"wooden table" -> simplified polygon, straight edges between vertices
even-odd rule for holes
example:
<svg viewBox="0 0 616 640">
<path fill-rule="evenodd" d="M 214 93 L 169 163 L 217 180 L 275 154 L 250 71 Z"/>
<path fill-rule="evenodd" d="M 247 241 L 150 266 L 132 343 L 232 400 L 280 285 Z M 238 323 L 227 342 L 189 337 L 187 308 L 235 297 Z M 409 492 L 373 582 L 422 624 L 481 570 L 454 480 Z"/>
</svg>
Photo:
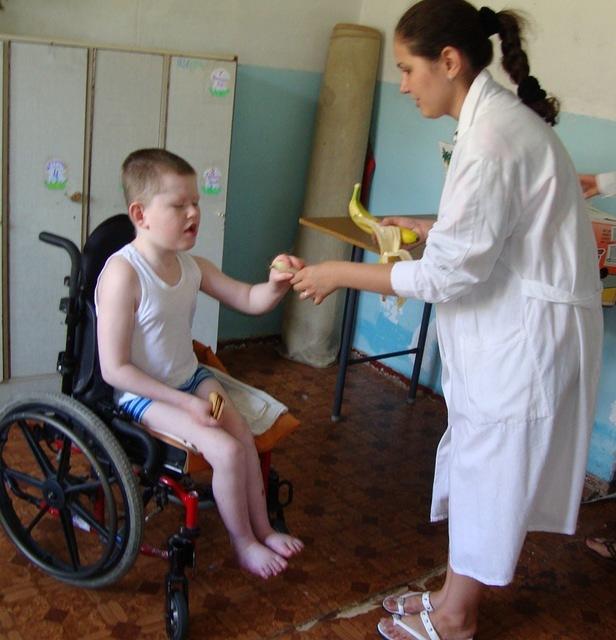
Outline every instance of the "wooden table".
<svg viewBox="0 0 616 640">
<path fill-rule="evenodd" d="M 407 401 L 412 404 L 415 400 L 432 305 L 426 302 L 424 306 L 417 346 L 409 349 L 356 358 L 350 357 L 355 325 L 358 290 L 346 289 L 338 372 L 331 420 L 336 423 L 340 418 L 347 368 L 351 365 L 403 355 L 411 354 L 415 355 Z M 304 226 L 329 235 L 352 245 L 352 261 L 362 263 L 365 249 L 379 255 L 378 246 L 372 236 L 359 229 L 347 215 L 338 217 L 300 217 L 299 222 Z M 424 243 L 418 243 L 409 249 L 413 259 L 420 259 L 423 253 Z M 421 216 L 434 220 L 436 216 Z"/>
</svg>

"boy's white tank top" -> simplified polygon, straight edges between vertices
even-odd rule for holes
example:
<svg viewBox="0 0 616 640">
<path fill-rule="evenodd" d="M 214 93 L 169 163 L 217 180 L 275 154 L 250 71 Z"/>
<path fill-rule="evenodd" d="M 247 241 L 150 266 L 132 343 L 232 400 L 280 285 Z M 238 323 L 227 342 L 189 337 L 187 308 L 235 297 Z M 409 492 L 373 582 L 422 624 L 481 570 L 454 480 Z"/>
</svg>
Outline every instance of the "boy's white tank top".
<svg viewBox="0 0 616 640">
<path fill-rule="evenodd" d="M 201 271 L 193 258 L 188 253 L 178 252 L 177 256 L 181 269 L 180 280 L 174 285 L 169 285 L 159 277 L 132 244 L 127 244 L 109 258 L 119 255 L 130 263 L 138 276 L 141 292 L 140 303 L 135 315 L 135 323 L 131 346 L 131 362 L 152 377 L 173 387 L 178 387 L 192 376 L 197 368 L 198 362 L 192 346 L 192 324 L 196 307 L 196 300 L 201 281 Z M 114 395 L 116 403 L 121 404 L 137 396 L 127 391 L 116 390 Z"/>
</svg>

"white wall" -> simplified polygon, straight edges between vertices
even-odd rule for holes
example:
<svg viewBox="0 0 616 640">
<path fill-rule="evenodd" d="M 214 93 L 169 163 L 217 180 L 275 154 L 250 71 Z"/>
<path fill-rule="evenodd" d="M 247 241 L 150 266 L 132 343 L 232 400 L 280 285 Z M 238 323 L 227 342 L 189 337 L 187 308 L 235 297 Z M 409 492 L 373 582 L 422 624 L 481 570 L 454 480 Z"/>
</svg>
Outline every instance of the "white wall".
<svg viewBox="0 0 616 640">
<path fill-rule="evenodd" d="M 245 64 L 297 70 L 319 71 L 323 69 L 332 27 L 339 22 L 357 22 L 363 0 L 202 0 L 7 0 L 0 15 L 0 31 L 10 34 L 74 40 L 82 42 L 206 53 L 238 55 L 240 64 Z"/>
<path fill-rule="evenodd" d="M 485 4 L 496 10 L 507 8 L 522 11 L 530 21 L 527 35 L 527 51 L 531 64 L 531 71 L 549 91 L 561 100 L 562 111 L 616 120 L 616 43 L 616 2 L 612 0 L 506 0 L 487 0 Z M 399 77 L 392 58 L 392 32 L 399 18 L 412 3 L 407 0 L 364 0 L 360 17 L 361 23 L 381 29 L 386 36 L 382 66 L 382 80 L 398 83 Z M 495 76 L 504 84 L 506 75 L 493 69 Z M 498 37 L 494 37 L 495 55 L 500 53 Z M 473 2 L 478 7 L 485 3 Z"/>
</svg>

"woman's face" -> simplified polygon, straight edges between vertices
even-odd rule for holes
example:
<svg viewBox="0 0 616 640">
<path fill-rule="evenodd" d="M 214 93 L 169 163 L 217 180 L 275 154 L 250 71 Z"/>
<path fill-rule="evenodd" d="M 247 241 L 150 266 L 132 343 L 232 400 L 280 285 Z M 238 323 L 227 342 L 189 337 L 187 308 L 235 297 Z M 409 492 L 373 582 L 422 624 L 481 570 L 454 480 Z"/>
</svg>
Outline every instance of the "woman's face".
<svg viewBox="0 0 616 640">
<path fill-rule="evenodd" d="M 433 61 L 424 57 L 413 55 L 405 42 L 396 37 L 394 41 L 394 55 L 397 66 L 401 72 L 400 92 L 409 95 L 415 102 L 424 117 L 431 118 L 438 118 L 444 115 L 454 115 L 455 94 L 453 84 L 449 78 L 446 63 L 440 59 Z"/>
</svg>

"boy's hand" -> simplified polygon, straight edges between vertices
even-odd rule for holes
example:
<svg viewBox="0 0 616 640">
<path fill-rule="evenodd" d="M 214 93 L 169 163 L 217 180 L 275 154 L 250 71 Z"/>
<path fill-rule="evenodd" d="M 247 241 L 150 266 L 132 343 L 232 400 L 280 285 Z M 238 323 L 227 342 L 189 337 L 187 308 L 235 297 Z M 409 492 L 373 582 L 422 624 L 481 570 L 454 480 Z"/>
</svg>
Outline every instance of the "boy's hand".
<svg viewBox="0 0 616 640">
<path fill-rule="evenodd" d="M 306 266 L 303 260 L 295 256 L 284 254 L 279 254 L 271 263 L 270 268 L 269 281 L 275 283 L 290 283 L 296 273 Z"/>
<path fill-rule="evenodd" d="M 212 415 L 212 403 L 197 396 L 187 394 L 186 403 L 184 407 L 197 423 L 207 427 L 213 427 L 219 423 Z"/>
</svg>

